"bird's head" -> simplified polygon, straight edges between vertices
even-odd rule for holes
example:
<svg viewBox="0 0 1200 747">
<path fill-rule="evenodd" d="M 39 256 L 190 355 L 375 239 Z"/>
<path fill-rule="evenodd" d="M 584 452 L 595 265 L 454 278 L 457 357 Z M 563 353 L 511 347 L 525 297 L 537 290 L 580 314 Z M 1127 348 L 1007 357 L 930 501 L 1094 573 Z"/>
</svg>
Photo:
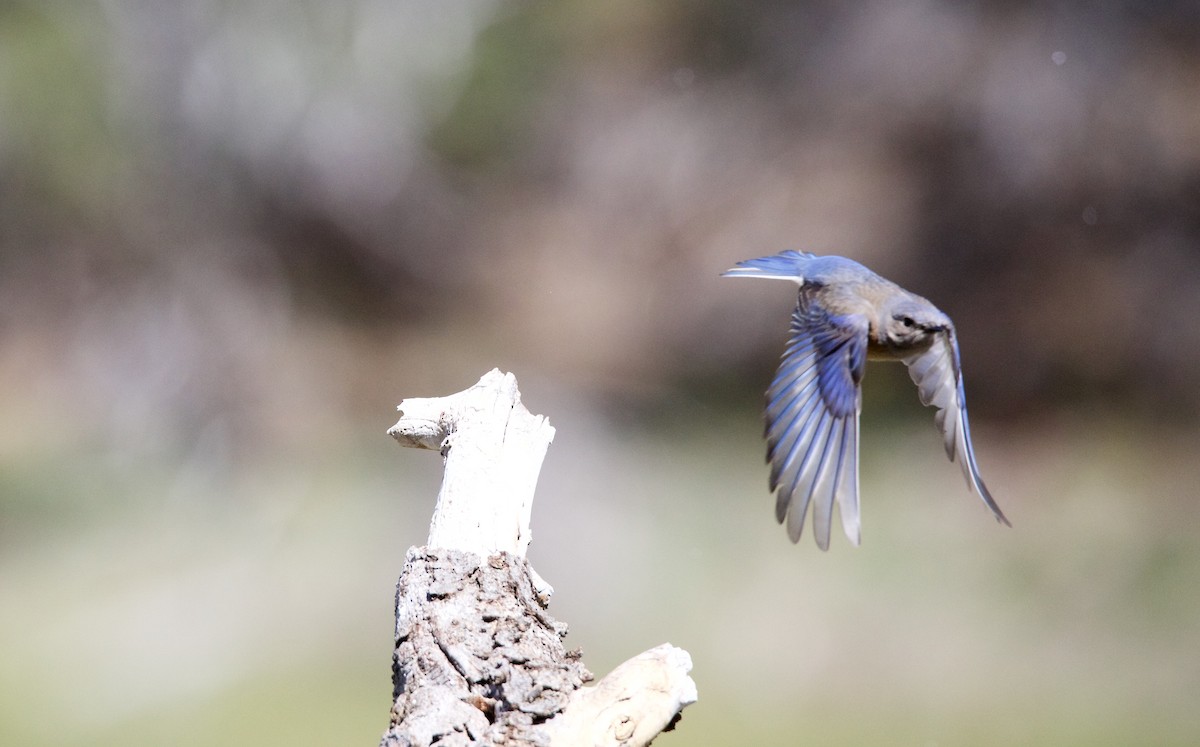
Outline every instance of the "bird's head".
<svg viewBox="0 0 1200 747">
<path fill-rule="evenodd" d="M 929 344 L 937 333 L 953 328 L 950 319 L 943 313 L 927 301 L 918 297 L 913 297 L 900 300 L 887 309 L 881 320 L 884 336 L 891 347 L 899 349 L 909 349 Z"/>
</svg>

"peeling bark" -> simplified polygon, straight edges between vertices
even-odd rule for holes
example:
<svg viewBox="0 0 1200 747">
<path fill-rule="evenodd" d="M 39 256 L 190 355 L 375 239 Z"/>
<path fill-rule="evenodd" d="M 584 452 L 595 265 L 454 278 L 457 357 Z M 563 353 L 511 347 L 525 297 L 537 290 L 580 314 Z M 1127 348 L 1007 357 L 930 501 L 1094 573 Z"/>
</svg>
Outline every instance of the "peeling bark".
<svg viewBox="0 0 1200 747">
<path fill-rule="evenodd" d="M 533 495 L 540 466 L 555 431 L 543 417 L 530 414 L 521 403 L 514 376 L 493 370 L 467 391 L 441 398 L 404 400 L 400 420 L 389 432 L 404 446 L 439 450 L 444 455 L 446 472 L 433 517 L 428 546 L 409 550 L 397 587 L 391 723 L 381 742 L 382 747 L 441 745 L 643 745 L 674 725 L 682 708 L 697 700 L 687 652 L 665 644 L 628 660 L 594 687 L 582 687 L 592 679 L 577 653 L 563 648 L 567 627 L 546 612 L 551 590 L 525 560 Z"/>
</svg>

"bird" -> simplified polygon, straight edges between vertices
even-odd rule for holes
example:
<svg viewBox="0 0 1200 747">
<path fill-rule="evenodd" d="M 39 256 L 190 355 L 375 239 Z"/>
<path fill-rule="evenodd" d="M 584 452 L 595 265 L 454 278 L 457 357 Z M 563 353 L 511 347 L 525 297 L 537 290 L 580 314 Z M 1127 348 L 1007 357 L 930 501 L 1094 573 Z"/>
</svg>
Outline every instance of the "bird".
<svg viewBox="0 0 1200 747">
<path fill-rule="evenodd" d="M 868 360 L 898 361 L 905 364 L 924 405 L 937 407 L 935 418 L 949 459 L 961 465 L 969 491 L 976 493 L 999 523 L 1012 527 L 982 480 L 971 440 L 956 331 L 949 317 L 926 299 L 904 289 L 849 258 L 788 250 L 775 255 L 738 262 L 721 276 L 788 280 L 799 284 L 798 301 L 791 317 L 790 336 L 778 368 L 766 394 L 765 423 L 770 490 L 776 497 L 775 515 L 794 544 L 800 539 L 810 505 L 814 538 L 820 550 L 828 550 L 835 501 L 845 534 L 856 547 L 861 541 L 859 505 L 859 418 L 862 402 L 861 385 Z"/>
</svg>

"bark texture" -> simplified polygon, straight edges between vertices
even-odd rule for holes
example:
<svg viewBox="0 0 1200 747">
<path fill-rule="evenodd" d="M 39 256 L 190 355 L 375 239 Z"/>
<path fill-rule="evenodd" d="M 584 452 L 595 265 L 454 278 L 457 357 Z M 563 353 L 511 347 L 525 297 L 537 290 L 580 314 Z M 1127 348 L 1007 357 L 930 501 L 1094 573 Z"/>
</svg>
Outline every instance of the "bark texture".
<svg viewBox="0 0 1200 747">
<path fill-rule="evenodd" d="M 667 643 L 628 660 L 593 687 L 582 687 L 593 678 L 576 653 L 562 646 L 568 628 L 546 612 L 551 590 L 525 560 L 533 492 L 543 458 L 554 431 L 542 416 L 530 414 L 521 403 L 514 376 L 493 370 L 471 389 L 446 397 L 403 401 L 400 421 L 388 431 L 404 446 L 439 450 L 445 459 L 446 473 L 432 520 L 428 546 L 410 549 L 397 586 L 392 712 L 389 726 L 380 743 L 384 747 L 495 745 L 554 747 L 561 745 L 645 746 L 660 732 L 672 728 L 682 708 L 697 700 L 688 653 Z"/>
<path fill-rule="evenodd" d="M 573 693 L 592 677 L 575 653 L 564 650 L 565 625 L 550 618 L 534 590 L 526 560 L 502 553 L 484 559 L 474 553 L 445 549 L 415 548 L 408 553 L 406 568 L 398 586 L 392 725 L 381 744 L 390 745 L 550 744 L 549 735 L 530 728 L 544 723 L 564 709 Z"/>
</svg>

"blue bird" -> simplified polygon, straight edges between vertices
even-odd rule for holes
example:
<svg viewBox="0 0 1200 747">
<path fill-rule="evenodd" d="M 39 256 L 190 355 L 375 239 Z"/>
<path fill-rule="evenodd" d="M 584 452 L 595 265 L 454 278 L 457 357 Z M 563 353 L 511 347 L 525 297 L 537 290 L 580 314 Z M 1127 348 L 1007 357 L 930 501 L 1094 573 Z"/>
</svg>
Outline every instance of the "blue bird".
<svg viewBox="0 0 1200 747">
<path fill-rule="evenodd" d="M 952 321 L 926 299 L 909 292 L 851 259 L 787 251 L 773 256 L 739 262 L 722 276 L 791 280 L 800 286 L 797 305 L 792 315 L 789 340 L 779 368 L 767 392 L 765 415 L 771 490 L 776 496 L 776 516 L 793 542 L 799 541 L 810 504 L 816 545 L 828 549 L 835 500 L 838 505 L 844 531 L 853 544 L 860 544 L 858 458 L 861 385 L 867 360 L 903 361 L 917 386 L 922 404 L 938 408 L 935 417 L 949 458 L 961 464 L 969 490 L 977 493 L 999 522 L 1011 526 L 980 477 L 970 437 L 958 346 Z"/>
</svg>

